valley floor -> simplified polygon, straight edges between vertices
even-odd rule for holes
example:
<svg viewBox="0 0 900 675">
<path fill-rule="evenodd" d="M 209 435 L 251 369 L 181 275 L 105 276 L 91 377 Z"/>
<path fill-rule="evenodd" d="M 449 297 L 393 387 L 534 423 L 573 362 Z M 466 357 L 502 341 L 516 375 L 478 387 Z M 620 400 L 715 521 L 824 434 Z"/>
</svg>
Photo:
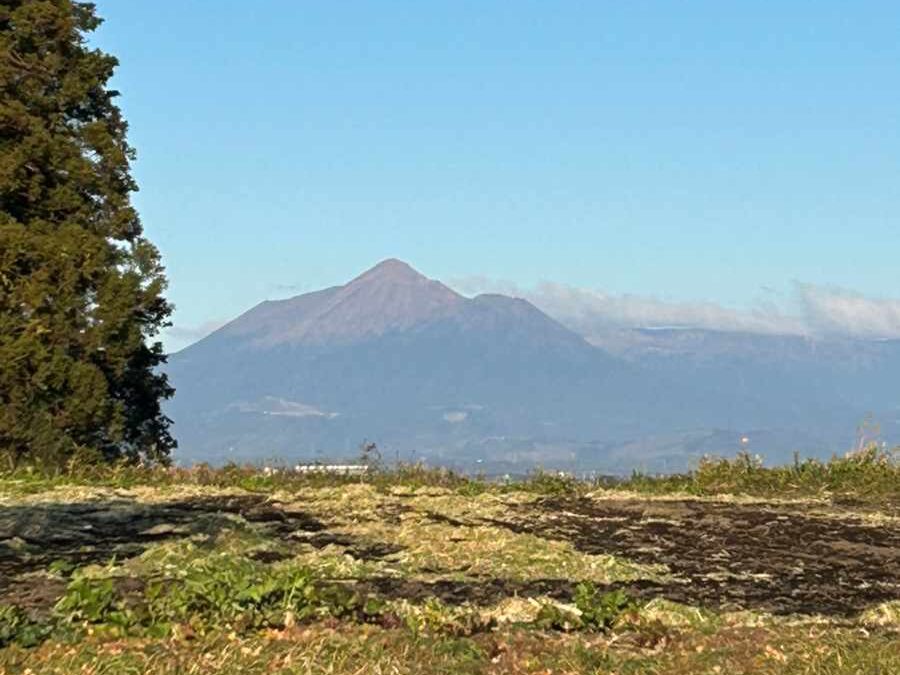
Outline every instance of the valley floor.
<svg viewBox="0 0 900 675">
<path fill-rule="evenodd" d="M 777 500 L 745 497 L 649 496 L 611 490 L 543 490 L 512 486 L 454 486 L 328 481 L 243 488 L 179 484 L 148 486 L 26 485 L 6 480 L 0 490 L 0 673 L 900 673 L 900 517 L 894 512 L 818 499 Z"/>
</svg>

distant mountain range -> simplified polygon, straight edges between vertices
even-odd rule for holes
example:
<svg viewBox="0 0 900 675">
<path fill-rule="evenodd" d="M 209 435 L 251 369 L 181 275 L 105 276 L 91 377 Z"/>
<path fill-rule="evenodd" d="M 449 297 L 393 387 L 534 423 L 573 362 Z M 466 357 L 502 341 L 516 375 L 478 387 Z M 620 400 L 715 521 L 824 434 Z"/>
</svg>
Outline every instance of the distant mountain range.
<svg viewBox="0 0 900 675">
<path fill-rule="evenodd" d="M 536 466 L 617 472 L 640 468 L 652 471 L 679 470 L 706 454 L 734 454 L 747 436 L 750 449 L 782 462 L 796 450 L 806 456 L 841 452 L 853 445 L 856 426 L 870 413 L 881 425 L 885 439 L 897 438 L 900 414 L 900 341 L 814 340 L 806 338 L 678 329 L 623 329 L 585 339 L 524 300 L 493 294 L 467 298 L 396 260 L 384 261 L 347 284 L 283 300 L 261 303 L 212 334 L 169 358 L 168 373 L 178 392 L 167 408 L 181 446 L 176 456 L 183 461 L 325 460 L 353 456 L 362 440 L 376 441 L 386 459 L 425 459 L 433 463 L 490 471 L 521 471 Z"/>
</svg>

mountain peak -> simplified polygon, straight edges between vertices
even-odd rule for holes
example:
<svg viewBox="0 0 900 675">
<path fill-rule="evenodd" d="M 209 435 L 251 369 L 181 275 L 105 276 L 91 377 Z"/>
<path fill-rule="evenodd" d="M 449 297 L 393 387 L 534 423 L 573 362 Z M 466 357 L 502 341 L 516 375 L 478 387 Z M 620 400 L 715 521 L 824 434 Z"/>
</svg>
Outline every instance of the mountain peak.
<svg viewBox="0 0 900 675">
<path fill-rule="evenodd" d="M 346 284 L 284 300 L 262 303 L 227 326 L 227 334 L 248 336 L 254 344 L 268 346 L 285 343 L 303 344 L 343 344 L 404 330 L 455 315 L 467 300 L 439 282 L 426 277 L 400 259 L 386 259 Z"/>
<path fill-rule="evenodd" d="M 369 283 L 374 282 L 385 283 L 418 283 L 430 281 L 424 276 L 407 263 L 395 258 L 390 258 L 380 262 L 351 281 L 347 286 L 352 286 L 361 283 Z"/>
</svg>

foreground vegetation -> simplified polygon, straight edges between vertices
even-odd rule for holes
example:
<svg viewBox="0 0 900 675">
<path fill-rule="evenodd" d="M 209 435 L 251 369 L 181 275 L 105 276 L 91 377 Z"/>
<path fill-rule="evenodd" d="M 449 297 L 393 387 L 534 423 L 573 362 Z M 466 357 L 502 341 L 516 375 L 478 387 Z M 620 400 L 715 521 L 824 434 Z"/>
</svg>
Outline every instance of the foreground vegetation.
<svg viewBox="0 0 900 675">
<path fill-rule="evenodd" d="M 65 673 L 279 673 L 883 673 L 900 672 L 900 478 L 894 456 L 872 449 L 844 458 L 767 470 L 748 457 L 703 463 L 694 473 L 676 477 L 582 482 L 558 475 L 536 474 L 523 482 L 501 483 L 413 466 L 356 477 L 264 471 L 246 467 L 170 469 L 121 466 L 83 467 L 59 475 L 25 470 L 0 478 L 0 673 Z"/>
<path fill-rule="evenodd" d="M 327 473 L 299 473 L 282 469 L 261 470 L 259 466 L 230 464 L 220 469 L 199 465 L 189 468 L 142 465 L 126 462 L 112 464 L 82 461 L 77 457 L 61 468 L 26 465 L 14 471 L 0 472 L 5 490 L 23 493 L 67 485 L 83 485 L 117 487 L 186 485 L 241 488 L 253 491 L 267 491 L 312 486 L 334 486 L 364 482 L 383 490 L 396 485 L 415 487 L 427 486 L 446 488 L 461 494 L 514 491 L 544 494 L 585 494 L 597 489 L 611 489 L 653 495 L 683 494 L 697 496 L 734 495 L 781 499 L 818 499 L 857 504 L 869 504 L 880 509 L 900 506 L 900 448 L 885 450 L 873 444 L 858 451 L 826 461 L 809 458 L 784 466 L 766 467 L 759 456 L 741 453 L 732 459 L 710 457 L 702 460 L 696 469 L 686 473 L 656 476 L 636 473 L 627 478 L 602 477 L 592 480 L 579 480 L 563 473 L 537 471 L 525 479 L 500 481 L 417 464 L 403 464 L 386 469 L 374 464 L 365 476 L 350 476 Z"/>
<path fill-rule="evenodd" d="M 678 673 L 682 674 L 791 675 L 850 673 L 872 675 L 900 672 L 900 656 L 895 635 L 868 635 L 848 629 L 807 627 L 785 629 L 733 627 L 711 632 L 696 630 L 663 631 L 655 628 L 606 635 L 550 633 L 513 628 L 464 637 L 449 635 L 417 635 L 404 629 L 389 629 L 367 626 L 318 626 L 243 637 L 218 636 L 210 639 L 160 641 L 132 639 L 110 641 L 91 638 L 75 646 L 53 642 L 33 650 L 9 649 L 0 659 L 0 667 L 7 672 L 59 673 L 176 674 L 306 673 L 320 675 L 367 673 L 417 674 L 421 673 L 460 674 Z"/>
</svg>

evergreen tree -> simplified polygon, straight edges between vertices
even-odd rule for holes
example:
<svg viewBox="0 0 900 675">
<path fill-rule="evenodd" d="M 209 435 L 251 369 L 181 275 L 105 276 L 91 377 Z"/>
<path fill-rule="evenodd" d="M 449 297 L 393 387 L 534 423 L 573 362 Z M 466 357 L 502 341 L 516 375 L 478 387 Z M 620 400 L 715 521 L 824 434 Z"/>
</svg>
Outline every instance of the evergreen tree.
<svg viewBox="0 0 900 675">
<path fill-rule="evenodd" d="M 84 37 L 101 23 L 92 4 L 70 0 L 0 0 L 0 466 L 14 467 L 26 461 L 52 468 L 86 455 L 165 462 L 175 444 L 168 431 L 169 420 L 161 413 L 160 402 L 174 393 L 157 367 L 166 360 L 159 342 L 151 342 L 172 311 L 162 295 L 166 282 L 156 248 L 142 236 L 142 227 L 129 195 L 137 189 L 129 170 L 134 154 L 126 139 L 127 125 L 114 101 L 118 93 L 106 87 L 118 60 L 87 45 Z"/>
</svg>

